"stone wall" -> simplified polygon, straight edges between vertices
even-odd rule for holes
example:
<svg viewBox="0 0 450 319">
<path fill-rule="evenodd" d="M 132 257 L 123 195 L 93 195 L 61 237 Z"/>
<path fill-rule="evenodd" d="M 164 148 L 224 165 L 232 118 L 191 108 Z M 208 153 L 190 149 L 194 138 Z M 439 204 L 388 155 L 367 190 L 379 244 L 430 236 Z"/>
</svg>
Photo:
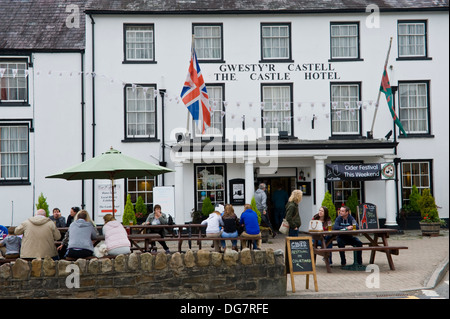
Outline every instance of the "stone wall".
<svg viewBox="0 0 450 319">
<path fill-rule="evenodd" d="M 28 261 L 19 258 L 13 263 L 3 264 L 0 268 L 0 298 L 170 298 L 241 298 L 286 296 L 286 279 L 284 255 L 282 251 L 269 249 L 261 251 L 252 251 L 245 249 L 240 252 L 230 250 L 223 254 L 205 250 L 193 251 L 189 250 L 185 253 L 176 253 L 169 255 L 162 253 L 155 255 L 148 253 L 133 253 L 129 255 L 120 255 L 112 259 L 106 258 L 82 259 L 72 262 L 64 260 L 54 261 L 50 258 Z"/>
</svg>

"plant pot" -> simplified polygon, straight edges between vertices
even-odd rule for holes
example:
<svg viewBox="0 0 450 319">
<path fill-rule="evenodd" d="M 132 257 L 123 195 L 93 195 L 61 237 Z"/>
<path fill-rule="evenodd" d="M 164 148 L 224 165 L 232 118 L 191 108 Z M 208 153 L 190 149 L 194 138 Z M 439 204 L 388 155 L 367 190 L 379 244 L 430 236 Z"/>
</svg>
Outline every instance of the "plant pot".
<svg viewBox="0 0 450 319">
<path fill-rule="evenodd" d="M 437 223 L 420 223 L 420 227 L 423 236 L 429 236 L 434 237 L 439 236 L 440 230 L 440 223 L 436 222 Z"/>
</svg>

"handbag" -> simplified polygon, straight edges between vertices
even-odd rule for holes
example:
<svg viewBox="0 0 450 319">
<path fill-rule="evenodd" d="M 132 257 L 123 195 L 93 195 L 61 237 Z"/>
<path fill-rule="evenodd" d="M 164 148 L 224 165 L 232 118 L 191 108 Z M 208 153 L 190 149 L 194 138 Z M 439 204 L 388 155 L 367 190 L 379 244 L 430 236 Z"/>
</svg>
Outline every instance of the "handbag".
<svg viewBox="0 0 450 319">
<path fill-rule="evenodd" d="M 309 229 L 307 229 L 311 232 L 318 231 L 323 231 L 323 225 L 321 221 L 317 220 L 311 220 L 309 224 Z"/>
<path fill-rule="evenodd" d="M 279 232 L 286 235 L 289 233 L 289 224 L 287 220 L 285 219 L 284 218 L 279 229 Z"/>
</svg>

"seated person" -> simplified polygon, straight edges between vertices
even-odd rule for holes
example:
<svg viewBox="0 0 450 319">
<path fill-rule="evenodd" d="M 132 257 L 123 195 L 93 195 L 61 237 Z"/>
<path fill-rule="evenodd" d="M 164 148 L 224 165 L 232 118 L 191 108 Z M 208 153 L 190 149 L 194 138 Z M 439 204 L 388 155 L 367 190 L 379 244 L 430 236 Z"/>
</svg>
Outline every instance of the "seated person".
<svg viewBox="0 0 450 319">
<path fill-rule="evenodd" d="M 53 211 L 53 215 L 48 217 L 53 221 L 54 221 L 57 228 L 62 227 L 66 227 L 66 222 L 65 217 L 61 216 L 61 212 L 60 212 L 59 208 L 54 208 Z"/>
<path fill-rule="evenodd" d="M 74 222 L 71 223 L 67 232 L 68 234 L 68 239 L 67 252 L 66 257 L 75 258 L 84 258 L 92 256 L 94 251 L 94 247 L 92 241 L 97 238 L 97 231 L 91 222 L 87 221 L 88 217 L 88 213 L 84 210 L 80 210 L 77 214 Z"/>
<path fill-rule="evenodd" d="M 328 208 L 324 206 L 321 206 L 317 214 L 313 216 L 313 220 L 318 220 L 322 222 L 323 229 L 325 232 L 328 228 L 328 223 L 331 223 L 331 219 L 329 216 Z M 318 245 L 323 247 L 325 243 L 322 243 L 319 239 L 318 241 Z M 329 259 L 329 263 L 332 264 L 332 254 L 330 253 Z M 332 236 L 325 236 L 325 241 L 327 242 L 331 237 Z M 332 242 L 330 242 L 327 247 L 328 248 L 332 248 Z"/>
<path fill-rule="evenodd" d="M 105 237 L 105 242 L 107 249 L 108 255 L 112 255 L 127 254 L 131 253 L 130 249 L 131 245 L 126 231 L 122 224 L 115 219 L 112 214 L 107 214 L 102 218 L 104 219 L 103 234 Z"/>
<path fill-rule="evenodd" d="M 20 254 L 21 241 L 20 237 L 15 235 L 14 233 L 15 231 L 15 227 L 11 226 L 8 230 L 9 234 L 2 240 L 1 238 L 0 241 L 0 246 L 4 246 L 6 248 L 5 253 L 5 258 L 18 258 Z"/>
<path fill-rule="evenodd" d="M 240 223 L 244 226 L 244 230 L 241 235 L 243 237 L 247 237 L 250 239 L 255 239 L 256 243 L 256 249 L 261 249 L 261 244 L 262 242 L 260 230 L 258 222 L 258 217 L 256 213 L 252 210 L 251 205 L 245 203 L 244 209 L 246 210 L 241 214 Z M 246 249 L 246 241 L 242 241 L 241 246 Z"/>
<path fill-rule="evenodd" d="M 334 230 L 353 230 L 353 221 L 355 220 L 350 213 L 350 209 L 346 206 L 342 206 L 339 213 L 340 215 L 336 218 L 335 223 L 333 227 Z M 351 245 L 355 247 L 362 247 L 362 242 L 356 237 L 349 235 L 339 235 L 337 238 L 337 243 L 339 248 L 343 248 L 347 245 Z M 345 267 L 346 263 L 345 252 L 339 252 L 341 259 L 341 265 Z M 357 260 L 356 262 L 360 265 L 362 265 L 362 251 L 357 251 L 356 256 L 357 254 Z M 356 222 L 357 230 L 359 228 Z"/>
<path fill-rule="evenodd" d="M 150 214 L 149 215 L 143 225 L 149 224 L 152 225 L 166 225 L 168 224 L 168 220 L 166 214 L 162 213 L 161 210 L 161 206 L 157 204 L 154 207 L 154 212 Z M 163 239 L 165 236 L 165 229 L 161 228 L 159 229 L 151 229 L 150 232 L 153 233 L 158 233 Z M 159 241 L 166 253 L 170 253 L 169 247 L 167 245 L 165 241 Z M 151 251 L 156 251 L 156 249 L 153 242 L 152 243 Z"/>
</svg>

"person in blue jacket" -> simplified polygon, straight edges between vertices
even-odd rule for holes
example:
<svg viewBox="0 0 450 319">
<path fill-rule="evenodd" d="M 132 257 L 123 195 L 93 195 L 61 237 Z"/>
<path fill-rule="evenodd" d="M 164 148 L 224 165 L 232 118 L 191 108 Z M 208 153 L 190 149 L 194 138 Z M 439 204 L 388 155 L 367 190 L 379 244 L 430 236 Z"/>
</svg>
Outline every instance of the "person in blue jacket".
<svg viewBox="0 0 450 319">
<path fill-rule="evenodd" d="M 350 213 L 350 209 L 346 206 L 342 206 L 339 211 L 339 215 L 336 219 L 333 228 L 335 230 L 353 230 L 353 221 L 355 220 L 351 214 Z M 362 242 L 358 238 L 351 235 L 339 235 L 337 238 L 337 243 L 339 248 L 343 248 L 347 245 L 351 245 L 355 247 L 362 247 Z M 360 265 L 362 265 L 362 251 L 356 251 L 357 258 L 356 262 Z M 339 252 L 341 260 L 341 265 L 344 266 L 346 265 L 346 261 L 345 252 Z M 358 224 L 355 221 L 357 230 L 359 228 Z"/>
<path fill-rule="evenodd" d="M 256 241 L 256 249 L 260 250 L 262 241 L 261 239 L 261 235 L 258 221 L 258 217 L 256 213 L 252 210 L 251 205 L 245 203 L 244 209 L 246 210 L 241 214 L 240 221 L 241 225 L 244 225 L 244 230 L 241 235 L 243 237 L 247 237 Z M 241 246 L 246 249 L 246 241 L 242 241 Z"/>
</svg>

